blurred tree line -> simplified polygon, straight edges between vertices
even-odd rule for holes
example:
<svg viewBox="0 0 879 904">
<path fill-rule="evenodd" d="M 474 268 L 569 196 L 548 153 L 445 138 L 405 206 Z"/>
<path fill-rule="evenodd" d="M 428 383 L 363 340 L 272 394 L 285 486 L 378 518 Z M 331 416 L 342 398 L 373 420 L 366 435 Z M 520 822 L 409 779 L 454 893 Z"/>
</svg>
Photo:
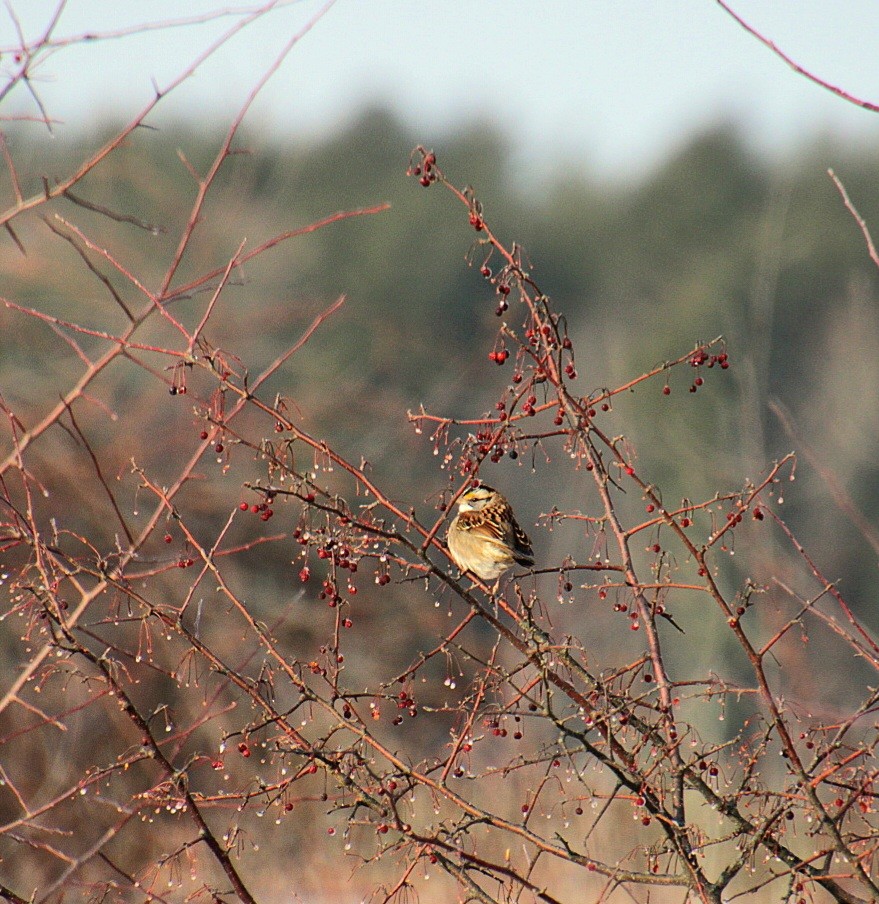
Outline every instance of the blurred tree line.
<svg viewBox="0 0 879 904">
<path fill-rule="evenodd" d="M 587 161 L 564 161 L 539 179 L 524 178 L 503 135 L 474 127 L 433 145 L 447 173 L 472 183 L 497 233 L 522 245 L 536 281 L 552 298 L 590 359 L 577 361 L 583 395 L 618 384 L 722 332 L 734 366 L 692 396 L 678 374 L 671 374 L 671 395 L 660 400 L 655 380 L 616 404 L 609 416 L 666 493 L 711 494 L 759 477 L 772 460 L 805 442 L 869 519 L 876 507 L 879 362 L 878 278 L 858 229 L 825 170 L 833 166 L 865 219 L 879 230 L 878 148 L 853 150 L 822 141 L 792 156 L 769 160 L 752 152 L 735 128 L 722 125 L 693 138 L 653 172 L 629 182 L 604 183 L 590 176 Z M 479 275 L 479 252 L 467 254 L 474 236 L 446 197 L 435 197 L 404 176 L 410 149 L 420 139 L 385 110 L 370 109 L 338 135 L 313 143 L 270 144 L 256 130 L 235 145 L 240 153 L 222 172 L 178 279 L 224 264 L 244 239 L 250 249 L 276 233 L 304 226 L 335 211 L 390 201 L 389 212 L 334 225 L 279 245 L 239 282 L 211 339 L 220 349 L 246 330 L 257 356 L 247 366 L 261 368 L 292 343 L 327 302 L 345 293 L 346 305 L 273 379 L 273 389 L 291 398 L 309 428 L 344 452 L 362 454 L 401 498 L 431 500 L 446 484 L 425 437 L 416 436 L 405 414 L 423 404 L 435 412 L 467 418 L 491 409 L 510 369 L 484 370 L 498 324 L 492 290 Z M 115 222 L 65 200 L 54 211 L 110 242 L 113 253 L 159 275 L 168 263 L 195 189 L 191 171 L 204 172 L 222 134 L 179 124 L 154 131 L 143 129 L 76 188 L 75 194 L 151 225 L 150 231 Z M 869 625 L 879 625 L 872 602 L 877 556 L 833 500 L 826 478 L 803 461 L 785 504 L 796 532 Z M 98 283 L 59 236 L 31 222 L 20 235 L 26 256 L 8 242 L 2 258 L 3 294 L 25 305 L 32 298 L 64 320 L 89 323 L 89 307 L 108 303 Z M 0 392 L 25 425 L 33 422 L 78 372 L 77 356 L 40 355 L 58 344 L 48 326 L 1 309 Z M 553 507 L 577 508 L 579 487 L 549 462 L 534 480 L 528 462 L 504 460 L 481 475 L 513 496 L 543 561 L 583 555 L 582 538 L 573 526 L 544 531 L 534 524 Z M 141 463 L 161 475 L 164 449 L 182 432 L 198 430 L 185 400 L 142 399 L 137 386 L 107 378 L 101 406 L 140 405 L 133 439 Z M 43 173 L 51 180 L 100 138 L 98 127 L 77 146 L 35 147 L 24 191 L 38 191 Z M 283 544 L 254 554 L 251 580 L 291 593 L 291 549 Z M 65 460 L 71 508 L 86 524 L 89 502 L 77 498 L 76 438 L 55 438 L 38 453 Z M 396 614 L 374 612 L 379 648 L 407 663 L 407 656 L 379 628 Z M 787 433 L 769 407 L 774 398 L 788 410 L 797 435 Z M 701 664 L 724 652 L 701 638 Z M 698 611 L 676 616 L 698 636 Z M 22 128 L 10 139 L 18 154 L 30 139 Z M 247 462 L 238 459 L 229 475 L 248 480 Z M 212 489 L 190 503 L 210 513 Z M 173 197 L 180 197 L 179 222 L 167 222 Z M 600 634 L 605 615 L 585 602 Z M 119 474 L 128 467 L 128 450 L 119 450 Z M 416 637 L 424 614 L 408 623 Z"/>
</svg>

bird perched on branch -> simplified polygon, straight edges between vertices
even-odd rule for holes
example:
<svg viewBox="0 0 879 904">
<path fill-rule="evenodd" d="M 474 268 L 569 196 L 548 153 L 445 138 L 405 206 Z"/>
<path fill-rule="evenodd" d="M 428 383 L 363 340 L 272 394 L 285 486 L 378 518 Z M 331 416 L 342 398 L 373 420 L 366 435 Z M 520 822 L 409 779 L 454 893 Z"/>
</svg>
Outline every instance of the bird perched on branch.
<svg viewBox="0 0 879 904">
<path fill-rule="evenodd" d="M 530 539 L 518 524 L 506 498 L 496 490 L 486 485 L 482 484 L 466 491 L 459 500 L 459 510 L 449 527 L 447 538 L 449 552 L 456 565 L 464 572 L 471 572 L 484 581 L 494 581 L 515 564 L 530 567 L 535 563 Z"/>
</svg>

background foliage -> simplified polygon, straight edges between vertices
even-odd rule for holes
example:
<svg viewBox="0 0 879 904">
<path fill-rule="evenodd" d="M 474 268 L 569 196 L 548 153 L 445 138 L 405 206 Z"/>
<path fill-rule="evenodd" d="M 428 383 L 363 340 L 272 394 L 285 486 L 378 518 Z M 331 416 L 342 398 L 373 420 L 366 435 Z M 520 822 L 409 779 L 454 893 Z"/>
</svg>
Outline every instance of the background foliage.
<svg viewBox="0 0 879 904">
<path fill-rule="evenodd" d="M 566 163 L 539 185 L 521 177 L 502 136 L 475 130 L 451 137 L 435 148 L 447 173 L 473 183 L 490 212 L 493 231 L 525 248 L 529 271 L 563 314 L 579 356 L 577 389 L 585 396 L 619 384 L 722 334 L 733 365 L 694 393 L 683 367 L 668 372 L 669 395 L 655 379 L 616 399 L 601 424 L 608 434 L 625 433 L 640 472 L 662 487 L 666 504 L 737 490 L 793 448 L 804 450 L 794 482 L 778 491 L 790 525 L 868 628 L 879 629 L 874 601 L 877 554 L 872 526 L 852 522 L 875 509 L 879 405 L 877 277 L 858 231 L 825 170 L 832 165 L 867 221 L 879 224 L 878 148 L 857 153 L 822 142 L 787 160 L 758 160 L 732 128 L 720 126 L 686 143 L 675 156 L 638 184 L 598 184 L 581 161 Z M 242 135 L 214 187 L 179 274 L 182 283 L 268 238 L 344 210 L 391 202 L 386 212 L 339 222 L 273 248 L 233 277 L 210 339 L 216 349 L 248 348 L 247 368 L 258 373 L 292 345 L 331 299 L 346 295 L 344 307 L 268 382 L 268 391 L 288 397 L 298 422 L 344 455 L 364 460 L 393 499 L 429 521 L 450 479 L 426 434 L 415 432 L 405 413 L 425 408 L 468 419 L 492 410 L 510 375 L 487 358 L 497 339 L 496 299 L 471 256 L 472 231 L 452 204 L 404 177 L 410 148 L 419 140 L 382 109 L 371 109 L 339 135 L 307 147 L 270 147 L 255 133 Z M 138 133 L 78 186 L 75 193 L 155 227 L 145 230 L 60 199 L 15 228 L 25 255 L 9 239 L 0 257 L 3 296 L 74 323 L 121 330 L 124 321 L 62 233 L 68 216 L 144 279 L 159 280 L 189 214 L 193 185 L 187 164 L 202 173 L 222 136 L 182 126 Z M 43 494 L 33 505 L 103 551 L 124 544 L 94 481 L 94 457 L 135 521 L 143 495 L 132 462 L 161 487 L 197 446 L 204 423 L 185 394 L 169 395 L 167 361 L 144 350 L 147 369 L 111 368 L 97 379 L 73 419 L 41 437 L 27 455 Z M 289 657 L 308 663 L 325 639 L 330 619 L 317 574 L 301 580 L 302 567 L 316 564 L 291 537 L 299 511 L 278 501 L 274 519 L 239 518 L 226 540 L 249 547 L 224 570 L 257 618 L 270 625 Z M 387 589 L 365 581 L 350 602 L 358 636 L 345 668 L 366 687 L 404 670 L 448 630 L 454 605 L 448 594 L 396 579 Z M 594 538 L 576 522 L 553 522 L 553 510 L 588 510 L 594 496 L 560 450 L 538 441 L 530 453 L 483 465 L 481 476 L 508 493 L 546 568 L 591 555 Z M 54 326 L 0 307 L 0 392 L 5 407 L 25 430 L 42 417 L 82 368 L 74 349 L 61 346 Z M 260 841 L 278 857 L 259 879 L 267 895 L 282 885 L 308 901 L 350 894 L 344 850 L 325 845 L 325 827 L 338 825 L 317 783 L 301 817 Z M 51 744 L 52 725 L 23 722 L 20 709 L 5 710 L 0 740 L 29 766 L 28 791 L 114 758 L 118 752 L 86 707 Z M 193 527 L 212 536 L 263 469 L 256 454 L 233 443 L 199 462 L 198 475 L 175 502 Z M 855 656 L 828 668 L 821 634 L 785 663 L 778 694 L 794 693 L 826 716 L 859 700 L 871 674 Z M 611 604 L 586 586 L 573 588 L 549 615 L 557 630 L 578 635 L 597 670 L 632 659 L 640 646 Z M 724 586 L 736 588 L 753 575 L 766 592 L 760 605 L 773 612 L 793 593 L 814 595 L 792 552 L 760 525 L 747 524 L 739 535 L 753 552 L 747 570 L 738 571 L 734 545 L 720 567 Z M 694 676 L 721 671 L 730 682 L 748 675 L 736 649 L 696 595 L 675 604 L 674 616 L 688 634 L 667 653 L 674 670 Z M 418 700 L 437 714 L 406 735 L 409 756 L 424 755 L 442 743 L 455 718 L 443 712 L 451 682 L 469 668 L 443 659 L 424 668 Z M 97 142 L 97 134 L 47 148 L 19 126 L 7 138 L 18 159 L 29 159 L 21 188 L 29 195 Z M 6 883 L 26 889 L 57 880 L 60 868 L 7 833 L 0 842 Z M 174 599 L 186 583 L 173 566 L 192 552 L 169 519 L 170 543 L 155 543 L 142 562 Z M 199 603 L 200 627 L 229 657 L 241 652 L 225 606 L 208 594 Z M 34 626 L 6 616 L 0 635 L 4 687 L 14 682 Z M 163 675 L 142 679 L 179 725 L 193 722 L 192 700 Z M 707 707 L 692 719 L 704 737 L 721 744 L 731 736 L 724 712 Z M 160 347 L 174 331 L 162 320 L 148 324 L 138 341 Z M 75 709 L 79 682 L 63 677 L 46 688 Z M 4 578 L 25 565 L 27 550 L 5 549 Z M 366 867 L 349 880 L 360 894 L 376 887 L 376 876 Z M 19 801 L 0 790 L 2 822 L 15 822 Z M 305 868 L 335 871 L 340 888 L 309 878 Z M 183 318 L 205 301 L 199 294 L 173 302 Z M 746 696 L 729 702 L 739 726 L 751 710 Z M 79 335 L 82 351 L 91 355 L 103 340 Z M 644 511 L 642 500 L 629 495 L 620 505 Z M 77 832 L 80 817 L 71 805 L 68 824 Z M 8 607 L 18 614 L 20 584 Z"/>
</svg>

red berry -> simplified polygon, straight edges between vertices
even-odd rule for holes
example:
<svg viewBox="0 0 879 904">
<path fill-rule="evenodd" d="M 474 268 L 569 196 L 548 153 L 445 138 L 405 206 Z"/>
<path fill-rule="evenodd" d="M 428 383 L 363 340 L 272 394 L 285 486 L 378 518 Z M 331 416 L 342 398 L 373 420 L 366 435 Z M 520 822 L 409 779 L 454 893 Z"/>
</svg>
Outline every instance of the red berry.
<svg viewBox="0 0 879 904">
<path fill-rule="evenodd" d="M 241 502 L 239 506 L 239 510 L 244 511 L 248 511 L 249 507 L 250 507 L 248 503 L 244 502 Z"/>
<path fill-rule="evenodd" d="M 665 385 L 662 390 L 663 394 L 667 396 L 670 395 L 671 390 L 669 385 Z"/>
</svg>

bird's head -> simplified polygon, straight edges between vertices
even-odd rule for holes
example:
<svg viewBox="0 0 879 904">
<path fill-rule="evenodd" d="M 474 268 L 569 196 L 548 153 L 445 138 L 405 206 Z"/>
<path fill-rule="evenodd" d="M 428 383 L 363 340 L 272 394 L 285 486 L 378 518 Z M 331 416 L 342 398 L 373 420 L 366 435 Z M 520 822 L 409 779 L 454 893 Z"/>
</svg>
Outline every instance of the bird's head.
<svg viewBox="0 0 879 904">
<path fill-rule="evenodd" d="M 500 497 L 500 493 L 485 484 L 481 484 L 465 492 L 460 498 L 458 503 L 460 512 L 473 511 L 479 511 Z"/>
</svg>

